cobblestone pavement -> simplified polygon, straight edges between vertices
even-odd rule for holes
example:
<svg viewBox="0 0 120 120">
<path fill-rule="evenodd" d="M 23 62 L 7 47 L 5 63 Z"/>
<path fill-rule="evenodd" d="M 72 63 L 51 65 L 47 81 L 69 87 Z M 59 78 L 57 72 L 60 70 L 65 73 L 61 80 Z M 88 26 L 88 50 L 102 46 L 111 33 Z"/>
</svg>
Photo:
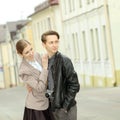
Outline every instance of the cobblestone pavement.
<svg viewBox="0 0 120 120">
<path fill-rule="evenodd" d="M 80 92 L 77 95 L 77 99 L 76 97 L 77 102 L 78 112 L 78 120 L 120 120 L 120 89 L 119 87 L 116 87 L 112 88 L 93 88 L 89 89 L 81 88 Z M 26 89 L 23 87 L 16 87 L 8 89 L 0 90 L 0 120 L 22 120 L 23 112 L 24 108 L 24 104 L 26 95 Z"/>
</svg>

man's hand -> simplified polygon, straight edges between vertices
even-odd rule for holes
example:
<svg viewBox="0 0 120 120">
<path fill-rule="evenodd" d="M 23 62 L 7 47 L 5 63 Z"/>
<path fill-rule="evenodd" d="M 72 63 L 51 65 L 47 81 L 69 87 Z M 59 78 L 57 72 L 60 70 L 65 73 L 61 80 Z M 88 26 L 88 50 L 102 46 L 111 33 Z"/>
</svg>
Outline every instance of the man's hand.
<svg viewBox="0 0 120 120">
<path fill-rule="evenodd" d="M 63 108 L 60 109 L 65 112 L 66 114 L 67 112 L 68 111 Z"/>
</svg>

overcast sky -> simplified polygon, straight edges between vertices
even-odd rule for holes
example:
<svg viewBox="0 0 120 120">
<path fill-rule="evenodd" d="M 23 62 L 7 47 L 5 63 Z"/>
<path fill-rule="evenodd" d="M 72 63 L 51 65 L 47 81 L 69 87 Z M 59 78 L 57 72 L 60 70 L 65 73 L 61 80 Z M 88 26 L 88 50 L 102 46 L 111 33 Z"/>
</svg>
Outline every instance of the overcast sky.
<svg viewBox="0 0 120 120">
<path fill-rule="evenodd" d="M 34 12 L 34 7 L 35 7 L 42 2 L 46 0 L 1 0 L 0 3 L 0 24 L 5 24 L 6 22 L 15 21 L 22 19 L 25 19 L 26 18 Z"/>
</svg>

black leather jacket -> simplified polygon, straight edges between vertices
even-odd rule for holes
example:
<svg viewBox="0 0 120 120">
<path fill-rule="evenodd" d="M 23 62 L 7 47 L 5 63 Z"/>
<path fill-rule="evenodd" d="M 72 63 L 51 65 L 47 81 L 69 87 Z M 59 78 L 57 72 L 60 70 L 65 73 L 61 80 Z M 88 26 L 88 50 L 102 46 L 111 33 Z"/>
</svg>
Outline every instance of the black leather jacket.
<svg viewBox="0 0 120 120">
<path fill-rule="evenodd" d="M 53 78 L 54 82 L 54 89 L 53 96 L 54 100 L 53 98 L 52 108 L 57 109 L 63 108 L 67 110 L 69 110 L 72 106 L 76 104 L 75 98 L 76 94 L 79 90 L 80 88 L 80 84 L 79 84 L 77 75 L 75 71 L 74 70 L 73 64 L 72 64 L 71 60 L 67 57 L 63 55 L 59 52 L 58 51 L 55 55 L 55 59 L 54 64 L 51 68 Z"/>
</svg>

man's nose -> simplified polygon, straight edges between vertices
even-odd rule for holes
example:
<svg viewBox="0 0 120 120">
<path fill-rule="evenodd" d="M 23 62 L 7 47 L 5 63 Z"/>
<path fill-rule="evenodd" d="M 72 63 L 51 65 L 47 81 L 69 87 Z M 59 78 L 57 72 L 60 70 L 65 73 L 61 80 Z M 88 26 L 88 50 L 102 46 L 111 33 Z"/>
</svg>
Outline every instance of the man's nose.
<svg viewBox="0 0 120 120">
<path fill-rule="evenodd" d="M 31 50 L 30 52 L 31 56 L 33 53 Z"/>
<path fill-rule="evenodd" d="M 56 46 L 58 44 L 54 43 L 53 42 L 53 46 Z"/>
</svg>

